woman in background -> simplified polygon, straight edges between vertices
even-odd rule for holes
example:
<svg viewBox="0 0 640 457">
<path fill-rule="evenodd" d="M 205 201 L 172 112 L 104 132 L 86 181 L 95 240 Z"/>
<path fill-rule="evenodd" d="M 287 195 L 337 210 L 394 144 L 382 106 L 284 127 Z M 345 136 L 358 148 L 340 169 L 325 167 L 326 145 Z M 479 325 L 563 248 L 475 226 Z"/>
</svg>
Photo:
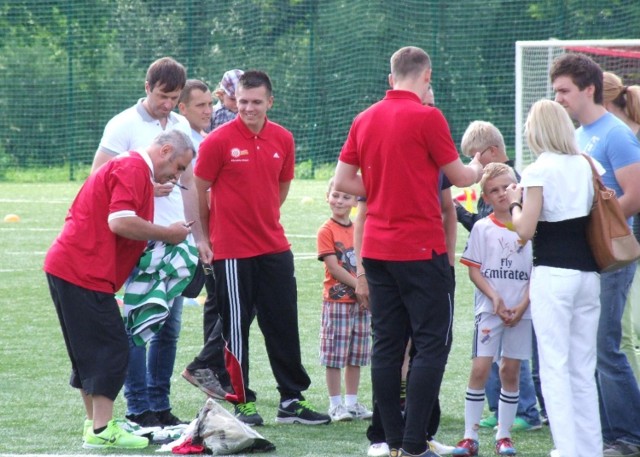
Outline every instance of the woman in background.
<svg viewBox="0 0 640 457">
<path fill-rule="evenodd" d="M 640 141 L 640 85 L 625 86 L 619 76 L 609 72 L 603 72 L 603 104 L 606 109 L 628 125 Z M 640 273 L 636 273 L 627 300 L 622 320 L 622 335 L 620 348 L 625 354 L 634 373 L 636 379 L 640 384 L 640 352 L 635 348 L 640 345 Z M 633 219 L 633 233 L 640 242 L 640 216 L 636 215 Z"/>
<path fill-rule="evenodd" d="M 619 76 L 609 72 L 603 72 L 603 104 L 606 109 L 627 124 L 636 136 L 640 139 L 640 86 L 636 85 L 630 86 L 625 86 Z"/>
</svg>

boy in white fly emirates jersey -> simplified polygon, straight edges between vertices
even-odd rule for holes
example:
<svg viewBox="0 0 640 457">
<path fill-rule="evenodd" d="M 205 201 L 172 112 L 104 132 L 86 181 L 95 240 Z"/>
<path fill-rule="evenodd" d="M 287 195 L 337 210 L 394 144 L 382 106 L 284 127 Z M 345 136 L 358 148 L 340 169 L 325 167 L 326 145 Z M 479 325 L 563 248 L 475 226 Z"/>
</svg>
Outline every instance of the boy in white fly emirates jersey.
<svg viewBox="0 0 640 457">
<path fill-rule="evenodd" d="M 515 455 L 516 451 L 511 440 L 510 430 L 516 416 L 519 394 L 519 381 L 520 361 L 531 358 L 531 337 L 532 327 L 529 306 L 529 281 L 532 264 L 532 251 L 530 243 L 523 243 L 512 229 L 509 202 L 506 196 L 506 188 L 517 181 L 513 170 L 505 164 L 491 163 L 485 167 L 481 184 L 484 201 L 493 206 L 494 212 L 474 225 L 460 262 L 469 267 L 469 276 L 476 287 L 475 296 L 475 327 L 472 352 L 473 363 L 465 398 L 465 437 L 458 444 L 452 455 L 467 456 L 478 456 L 478 429 L 483 410 L 486 384 L 494 358 L 501 358 L 500 376 L 502 385 L 498 407 L 500 419 L 497 430 L 495 446 L 497 455 Z"/>
</svg>

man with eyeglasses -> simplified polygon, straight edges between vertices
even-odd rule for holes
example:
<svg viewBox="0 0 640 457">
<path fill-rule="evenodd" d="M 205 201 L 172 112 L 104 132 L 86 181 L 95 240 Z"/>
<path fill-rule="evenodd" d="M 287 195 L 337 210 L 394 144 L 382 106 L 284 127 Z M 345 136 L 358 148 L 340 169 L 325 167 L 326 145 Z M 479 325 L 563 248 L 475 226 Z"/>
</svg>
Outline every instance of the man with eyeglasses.
<svg viewBox="0 0 640 457">
<path fill-rule="evenodd" d="M 490 163 L 504 163 L 514 169 L 514 162 L 508 158 L 503 137 L 499 129 L 490 122 L 482 121 L 474 121 L 467 127 L 461 142 L 461 149 L 463 154 L 472 158 L 476 153 L 480 152 L 480 162 L 485 166 Z M 517 415 L 512 430 L 517 431 L 531 431 L 540 429 L 542 424 L 540 414 L 537 408 L 537 389 L 534 383 L 528 361 L 523 361 L 520 368 L 519 397 Z M 497 413 L 501 386 L 498 371 L 498 364 L 493 363 L 491 373 L 486 385 L 486 396 L 492 415 L 480 421 L 480 427 L 489 428 L 494 428 L 498 422 Z M 454 203 L 458 220 L 469 232 L 477 221 L 487 216 L 493 211 L 493 207 L 480 198 L 477 204 L 477 213 L 470 212 L 455 199 Z M 534 367 L 537 367 L 537 357 L 534 338 Z M 539 398 L 541 406 L 544 412 L 544 402 L 540 393 Z M 514 170 L 518 182 L 521 176 Z"/>
<path fill-rule="evenodd" d="M 508 158 L 503 137 L 499 130 L 491 123 L 483 121 L 474 121 L 468 127 L 463 136 L 461 143 L 462 153 L 469 158 L 474 157 L 478 152 L 480 162 L 483 167 L 490 163 L 496 162 L 508 164 L 513 169 L 515 164 Z M 479 199 L 477 205 L 477 213 L 472 213 L 468 211 L 455 199 L 454 202 L 458 221 L 469 231 L 477 221 L 489 215 L 493 210 L 491 206 L 486 204 L 482 199 Z M 520 177 L 516 171 L 516 176 L 519 182 Z"/>
</svg>

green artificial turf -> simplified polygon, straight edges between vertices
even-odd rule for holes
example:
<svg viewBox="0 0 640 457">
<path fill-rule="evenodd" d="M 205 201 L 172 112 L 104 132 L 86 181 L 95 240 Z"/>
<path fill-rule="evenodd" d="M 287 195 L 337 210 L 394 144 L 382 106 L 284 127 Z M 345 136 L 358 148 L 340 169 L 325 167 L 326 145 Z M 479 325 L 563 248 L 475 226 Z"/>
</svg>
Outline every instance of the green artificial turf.
<svg viewBox="0 0 640 457">
<path fill-rule="evenodd" d="M 79 394 L 68 385 L 70 367 L 59 326 L 41 268 L 45 252 L 62 225 L 67 209 L 81 184 L 75 182 L 67 183 L 0 183 L 0 399 L 0 453 L 33 454 L 83 454 L 89 452 L 81 448 L 84 413 Z M 303 361 L 313 383 L 305 395 L 317 409 L 327 410 L 328 404 L 323 368 L 318 363 L 319 330 L 323 271 L 322 264 L 316 258 L 315 232 L 330 214 L 325 198 L 326 180 L 295 180 L 282 211 L 282 220 L 295 256 L 299 303 L 299 319 Z M 265 455 L 288 457 L 365 456 L 369 442 L 365 438 L 366 422 L 359 421 L 335 423 L 324 426 L 276 425 L 275 420 L 278 398 L 258 325 L 253 325 L 251 337 L 251 387 L 258 392 L 257 408 L 266 421 L 257 431 L 276 445 L 277 451 Z M 464 429 L 464 395 L 470 367 L 470 353 L 473 324 L 473 289 L 464 266 L 458 265 L 454 341 L 441 391 L 442 419 L 437 440 L 454 445 L 462 436 Z M 185 420 L 194 418 L 205 399 L 202 393 L 181 378 L 180 373 L 200 349 L 202 342 L 202 308 L 196 305 L 185 307 L 171 394 L 174 413 Z M 543 430 L 513 434 L 519 456 L 544 457 L 553 446 L 546 426 Z M 360 400 L 370 407 L 371 384 L 368 367 L 362 370 Z M 493 455 L 493 432 L 481 430 L 481 456 Z M 459 225 L 457 253 L 461 252 L 467 237 L 466 231 Z M 116 402 L 115 415 L 124 416 L 125 404 L 121 394 Z M 17 223 L 1 222 L 5 214 L 18 214 L 22 220 Z M 135 454 L 153 455 L 158 447 L 151 446 Z M 93 450 L 92 454 L 112 454 Z"/>
</svg>

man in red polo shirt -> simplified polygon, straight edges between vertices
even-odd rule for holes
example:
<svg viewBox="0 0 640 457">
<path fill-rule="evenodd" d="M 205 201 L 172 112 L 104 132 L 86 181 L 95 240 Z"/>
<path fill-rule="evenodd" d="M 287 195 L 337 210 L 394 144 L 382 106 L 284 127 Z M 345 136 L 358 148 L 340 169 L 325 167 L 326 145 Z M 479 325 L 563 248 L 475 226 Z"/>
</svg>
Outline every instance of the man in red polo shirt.
<svg viewBox="0 0 640 457">
<path fill-rule="evenodd" d="M 191 231 L 183 220 L 167 226 L 153 224 L 153 181 L 160 183 L 176 182 L 191 162 L 194 153 L 191 139 L 182 132 L 175 130 L 158 135 L 146 151 L 125 153 L 109 161 L 89 177 L 77 195 L 68 213 L 61 233 L 54 241 L 45 258 L 44 266 L 52 298 L 57 311 L 72 367 L 71 386 L 79 389 L 86 409 L 87 419 L 85 423 L 83 448 L 139 448 L 148 446 L 148 439 L 129 434 L 118 426 L 112 419 L 114 401 L 124 384 L 128 362 L 128 337 L 114 293 L 120 289 L 140 258 L 148 240 L 158 240 L 173 244 L 181 243 Z"/>
<path fill-rule="evenodd" d="M 201 144 L 195 169 L 201 222 L 204 230 L 208 229 L 213 252 L 204 262 L 213 261 L 216 283 L 216 293 L 222 315 L 223 333 L 229 350 L 241 364 L 242 380 L 231 379 L 239 402 L 235 406 L 235 415 L 246 424 L 260 425 L 264 422 L 255 407 L 256 394 L 249 387 L 249 328 L 255 314 L 264 336 L 266 348 L 281 398 L 276 421 L 282 423 L 324 424 L 330 422 L 330 416 L 316 412 L 301 394 L 310 386 L 310 380 L 301 362 L 297 315 L 297 293 L 292 252 L 280 221 L 280 207 L 285 200 L 294 174 L 294 140 L 292 134 L 281 126 L 268 120 L 266 115 L 273 103 L 271 82 L 267 74 L 259 71 L 247 71 L 240 78 L 236 92 L 238 117 L 210 133 Z M 206 196 L 210 188 L 211 216 Z"/>
<path fill-rule="evenodd" d="M 462 187 L 478 182 L 483 171 L 477 155 L 468 166 L 463 165 L 451 137 L 447 122 L 438 109 L 424 105 L 430 88 L 431 66 L 429 56 L 420 48 L 406 47 L 397 51 L 391 58 L 390 90 L 384 99 L 357 115 L 341 152 L 335 176 L 335 187 L 341 191 L 366 197 L 368 206 L 361 251 L 369 289 L 374 340 L 371 371 L 374 394 L 377 400 L 388 445 L 397 456 L 434 456 L 426 446 L 425 429 L 439 390 L 450 348 L 453 313 L 453 280 L 447 254 L 439 197 L 439 173 L 441 169 L 453 184 Z M 408 382 L 404 421 L 400 408 L 400 370 L 403 359 L 405 331 L 410 324 L 415 353 Z"/>
</svg>

